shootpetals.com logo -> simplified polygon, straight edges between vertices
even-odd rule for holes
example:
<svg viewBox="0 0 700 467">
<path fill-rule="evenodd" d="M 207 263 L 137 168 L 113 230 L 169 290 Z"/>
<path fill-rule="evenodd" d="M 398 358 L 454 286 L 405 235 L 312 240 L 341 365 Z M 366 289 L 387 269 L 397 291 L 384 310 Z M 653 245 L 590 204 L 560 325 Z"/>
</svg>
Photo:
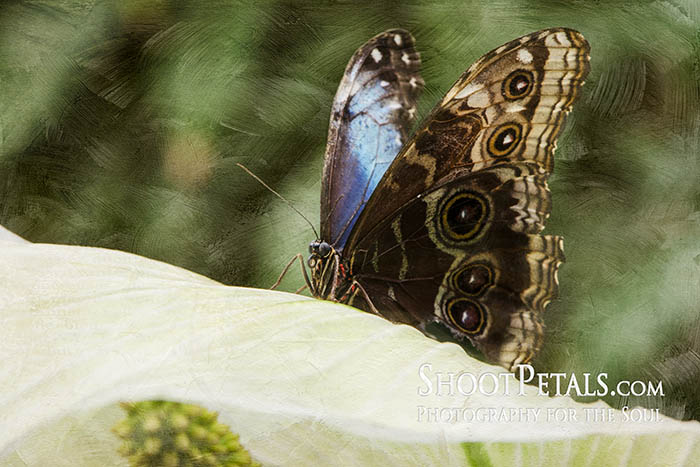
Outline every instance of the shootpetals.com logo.
<svg viewBox="0 0 700 467">
<path fill-rule="evenodd" d="M 417 389 L 420 396 L 454 397 L 479 395 L 488 396 L 525 396 L 529 384 L 537 388 L 537 394 L 541 396 L 589 396 L 602 397 L 607 395 L 632 396 L 665 396 L 662 381 L 620 381 L 615 384 L 609 382 L 607 373 L 592 374 L 584 373 L 580 376 L 563 373 L 536 373 L 531 365 L 519 365 L 515 372 L 485 372 L 477 374 L 464 371 L 458 372 L 445 372 L 435 371 L 430 363 L 420 365 L 418 373 L 422 383 Z M 659 409 L 634 408 L 624 407 L 619 411 L 605 407 L 582 407 L 580 412 L 570 407 L 548 407 L 544 409 L 537 407 L 434 407 L 418 406 L 418 421 L 450 423 L 465 422 L 536 422 L 542 420 L 549 422 L 615 422 L 619 416 L 623 422 L 661 422 Z"/>
<path fill-rule="evenodd" d="M 527 384 L 532 383 L 537 387 L 539 395 L 546 396 L 593 396 L 602 397 L 607 395 L 634 396 L 665 396 L 662 382 L 620 380 L 613 388 L 608 383 L 608 373 L 595 374 L 583 373 L 581 379 L 574 374 L 558 373 L 537 373 L 530 364 L 519 365 L 515 373 L 502 372 L 498 373 L 484 372 L 477 375 L 469 372 L 444 372 L 434 371 L 431 363 L 425 363 L 419 366 L 419 376 L 424 384 L 418 388 L 418 394 L 422 396 L 434 395 L 441 396 L 451 396 L 456 395 L 469 396 L 477 393 L 485 396 L 500 395 L 525 395 Z"/>
</svg>

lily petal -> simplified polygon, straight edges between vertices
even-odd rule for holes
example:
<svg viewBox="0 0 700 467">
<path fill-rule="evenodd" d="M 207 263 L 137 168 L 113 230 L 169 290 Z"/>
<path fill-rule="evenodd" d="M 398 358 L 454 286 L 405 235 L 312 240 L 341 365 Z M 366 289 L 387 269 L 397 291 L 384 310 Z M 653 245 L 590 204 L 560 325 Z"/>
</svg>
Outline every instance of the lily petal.
<svg viewBox="0 0 700 467">
<path fill-rule="evenodd" d="M 492 374 L 491 379 L 507 378 L 505 370 L 473 360 L 457 345 L 432 341 L 411 327 L 399 325 L 349 307 L 286 293 L 226 286 L 179 268 L 127 253 L 97 248 L 23 243 L 0 238 L 0 343 L 0 459 L 26 448 L 30 435 L 69 416 L 97 410 L 121 400 L 165 399 L 195 403 L 220 413 L 220 420 L 241 436 L 241 443 L 262 463 L 289 465 L 316 463 L 338 465 L 449 465 L 485 457 L 493 462 L 547 458 L 555 455 L 574 460 L 583 452 L 621 459 L 678 456 L 677 461 L 693 459 L 699 450 L 700 424 L 661 417 L 657 423 L 624 423 L 621 412 L 613 410 L 615 421 L 586 421 L 586 408 L 609 409 L 604 403 L 580 404 L 567 397 L 538 396 L 536 387 L 525 386 L 523 394 L 463 395 L 418 394 L 425 383 L 418 372 L 421 365 L 429 362 L 435 372 Z M 491 421 L 455 423 L 419 420 L 419 408 L 522 408 L 572 410 L 578 420 L 555 421 L 541 414 L 538 420 Z M 680 448 L 671 453 L 657 448 L 670 443 Z"/>
</svg>

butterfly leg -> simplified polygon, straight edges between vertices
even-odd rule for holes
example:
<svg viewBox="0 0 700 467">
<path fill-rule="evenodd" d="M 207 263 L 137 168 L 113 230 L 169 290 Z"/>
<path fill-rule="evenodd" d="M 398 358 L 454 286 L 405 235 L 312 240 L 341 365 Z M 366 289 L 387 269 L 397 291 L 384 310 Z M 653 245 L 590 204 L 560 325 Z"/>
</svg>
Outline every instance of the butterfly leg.
<svg viewBox="0 0 700 467">
<path fill-rule="evenodd" d="M 380 316 L 382 315 L 380 313 L 374 305 L 372 301 L 364 288 L 360 283 L 355 280 L 352 281 L 351 289 L 354 289 L 347 302 L 348 304 L 352 305 L 352 302 L 359 292 L 361 292 L 364 299 L 368 304 L 373 314 Z"/>
<path fill-rule="evenodd" d="M 308 287 L 312 294 L 314 294 L 313 286 L 308 276 L 305 266 L 302 254 L 298 253 L 289 261 L 276 281 L 270 288 L 270 290 L 274 290 L 279 286 L 282 280 L 287 273 L 294 262 L 298 260 L 300 264 L 302 273 L 306 284 L 304 288 Z M 303 289 L 302 287 L 297 293 Z"/>
<path fill-rule="evenodd" d="M 333 272 L 332 276 L 331 288 L 329 296 L 331 297 L 335 297 L 337 286 L 339 281 L 339 277 L 340 261 L 338 255 L 333 255 Z"/>
</svg>

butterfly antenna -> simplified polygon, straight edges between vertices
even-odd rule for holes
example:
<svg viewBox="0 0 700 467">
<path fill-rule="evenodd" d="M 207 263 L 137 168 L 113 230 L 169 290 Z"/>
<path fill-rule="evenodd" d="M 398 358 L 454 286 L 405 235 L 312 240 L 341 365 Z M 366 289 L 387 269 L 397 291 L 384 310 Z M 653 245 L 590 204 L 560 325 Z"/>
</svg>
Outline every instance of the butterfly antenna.
<svg viewBox="0 0 700 467">
<path fill-rule="evenodd" d="M 320 238 L 316 230 L 311 222 L 295 207 L 285 198 L 269 186 L 262 180 L 248 169 L 240 163 L 235 164 L 242 169 L 261 184 L 267 189 L 283 201 L 292 209 L 304 219 L 309 225 L 313 231 L 316 236 L 316 240 Z"/>
</svg>

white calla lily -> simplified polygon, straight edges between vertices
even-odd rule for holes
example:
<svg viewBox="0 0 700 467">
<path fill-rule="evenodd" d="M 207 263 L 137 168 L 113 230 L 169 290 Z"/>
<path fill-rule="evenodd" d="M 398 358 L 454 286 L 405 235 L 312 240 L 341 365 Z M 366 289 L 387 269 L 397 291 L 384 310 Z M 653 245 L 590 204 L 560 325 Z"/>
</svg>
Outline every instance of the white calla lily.
<svg viewBox="0 0 700 467">
<path fill-rule="evenodd" d="M 491 374 L 505 382 L 505 370 L 476 361 L 455 344 L 434 342 L 415 330 L 345 306 L 285 293 L 227 286 L 176 267 L 123 252 L 95 248 L 27 243 L 0 229 L 0 353 L 0 457 L 9 465 L 104 465 L 107 458 L 119 463 L 108 430 L 121 415 L 112 405 L 119 401 L 161 399 L 189 402 L 220 412 L 220 420 L 240 435 L 243 446 L 262 464 L 293 465 L 455 465 L 471 462 L 477 465 L 550 465 L 550 460 L 564 465 L 642 465 L 681 465 L 700 458 L 700 424 L 663 418 L 651 423 L 624 421 L 621 412 L 613 410 L 615 420 L 586 421 L 586 408 L 609 409 L 604 403 L 580 404 L 569 398 L 538 396 L 536 387 L 526 386 L 522 396 L 517 388 L 509 394 L 442 395 L 435 391 L 420 395 L 426 384 L 418 369 L 429 362 L 433 372 Z M 539 419 L 443 422 L 421 415 L 420 409 L 453 408 L 540 409 Z M 575 414 L 578 421 L 546 419 L 548 409 Z M 93 440 L 81 444 L 69 440 L 73 437 Z"/>
</svg>

